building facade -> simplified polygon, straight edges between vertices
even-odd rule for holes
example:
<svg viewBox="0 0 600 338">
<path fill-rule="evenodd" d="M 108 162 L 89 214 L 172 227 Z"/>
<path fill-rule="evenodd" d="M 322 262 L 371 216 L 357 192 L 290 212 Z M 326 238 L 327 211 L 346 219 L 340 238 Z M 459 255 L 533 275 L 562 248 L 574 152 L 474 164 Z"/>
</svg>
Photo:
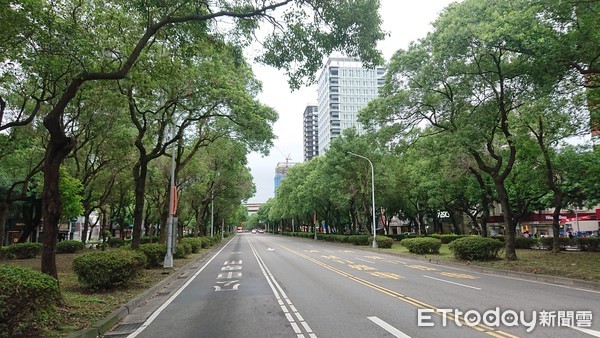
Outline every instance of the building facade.
<svg viewBox="0 0 600 338">
<path fill-rule="evenodd" d="M 328 59 L 318 78 L 318 153 L 323 155 L 329 147 L 332 140 L 339 136 L 344 129 L 354 127 L 359 133 L 363 133 L 363 126 L 357 120 L 359 110 L 367 105 L 370 101 L 378 96 L 379 89 L 384 83 L 385 68 L 379 67 L 372 69 L 364 68 L 361 62 L 350 58 L 333 57 Z"/>
<path fill-rule="evenodd" d="M 289 168 L 296 164 L 297 163 L 289 162 L 287 159 L 286 162 L 279 162 L 276 167 L 275 169 L 274 184 L 274 193 L 276 194 L 278 186 L 282 183 L 281 182 L 285 177 Z"/>
<path fill-rule="evenodd" d="M 304 160 L 305 162 L 310 160 L 314 157 L 319 155 L 318 148 L 318 109 L 316 105 L 307 105 L 304 111 L 303 118 L 303 140 Z"/>
</svg>

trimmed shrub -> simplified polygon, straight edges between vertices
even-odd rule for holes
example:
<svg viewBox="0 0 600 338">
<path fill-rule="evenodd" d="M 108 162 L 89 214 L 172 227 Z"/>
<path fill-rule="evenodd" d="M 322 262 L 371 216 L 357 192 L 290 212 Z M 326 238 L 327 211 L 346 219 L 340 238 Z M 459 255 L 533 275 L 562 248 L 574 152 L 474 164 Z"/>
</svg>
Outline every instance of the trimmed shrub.
<svg viewBox="0 0 600 338">
<path fill-rule="evenodd" d="M 1 249 L 1 258 L 4 259 L 13 259 L 14 257 L 14 255 L 10 252 L 8 247 L 4 246 Z"/>
<path fill-rule="evenodd" d="M 0 337 L 12 337 L 39 336 L 39 330 L 54 317 L 56 307 L 61 299 L 58 283 L 55 279 L 46 274 L 27 268 L 11 265 L 0 265 Z"/>
<path fill-rule="evenodd" d="M 420 254 L 438 254 L 442 244 L 442 241 L 439 239 L 428 237 L 423 237 L 419 238 L 408 238 L 401 240 L 400 244 L 408 248 L 411 253 Z"/>
<path fill-rule="evenodd" d="M 173 255 L 174 260 L 175 259 L 182 259 L 186 257 L 187 257 L 188 253 L 191 252 L 191 247 L 189 243 L 184 242 L 182 243 L 177 243 L 176 246 L 176 251 Z"/>
<path fill-rule="evenodd" d="M 561 237 L 557 238 L 559 239 L 560 250 L 566 250 L 567 245 L 568 246 L 573 246 L 576 244 L 575 239 L 571 239 L 567 237 Z M 539 243 L 548 250 L 552 250 L 554 237 L 541 237 L 543 238 L 539 238 Z"/>
<path fill-rule="evenodd" d="M 125 243 L 124 239 L 120 238 L 113 237 L 109 238 L 107 243 L 109 247 L 114 248 L 121 247 L 125 245 Z"/>
<path fill-rule="evenodd" d="M 144 236 L 140 237 L 140 244 L 144 244 L 151 243 L 150 240 L 151 237 L 149 236 Z M 159 240 L 158 236 L 153 236 L 152 239 L 152 243 L 157 243 Z"/>
<path fill-rule="evenodd" d="M 384 236 L 377 236 L 376 238 L 376 242 L 378 246 L 378 248 L 391 248 L 393 244 L 394 240 L 391 238 Z M 373 240 L 373 238 L 371 235 L 368 240 L 371 244 Z"/>
<path fill-rule="evenodd" d="M 57 253 L 74 253 L 83 249 L 84 247 L 84 243 L 78 240 L 66 240 L 57 243 Z"/>
<path fill-rule="evenodd" d="M 600 237 L 586 237 L 584 238 L 579 238 L 577 239 L 577 243 L 581 251 L 600 252 Z"/>
<path fill-rule="evenodd" d="M 537 238 L 525 237 L 516 237 L 515 240 L 515 248 L 520 249 L 530 249 L 538 245 L 539 242 Z"/>
<path fill-rule="evenodd" d="M 505 245 L 500 241 L 496 239 L 477 236 L 469 236 L 467 237 L 461 238 L 454 241 L 449 244 L 449 248 L 453 251 L 456 258 L 467 260 L 488 260 L 496 258 L 501 248 Z"/>
<path fill-rule="evenodd" d="M 201 246 L 203 249 L 207 249 L 210 248 L 211 244 L 211 241 L 209 237 L 203 236 L 204 237 L 199 237 L 200 241 L 201 239 Z"/>
<path fill-rule="evenodd" d="M 367 235 L 353 235 L 349 237 L 349 243 L 353 244 L 354 245 L 360 245 L 365 246 L 369 245 L 369 236 Z"/>
<path fill-rule="evenodd" d="M 191 253 L 198 253 L 200 250 L 202 246 L 202 242 L 200 238 L 196 237 L 187 237 L 182 239 L 183 242 L 190 244 L 191 248 Z"/>
<path fill-rule="evenodd" d="M 118 286 L 134 278 L 137 274 L 146 264 L 146 258 L 143 253 L 129 250 L 111 250 L 109 251 L 101 251 L 89 253 L 75 258 L 73 262 L 73 270 L 77 275 L 80 282 L 93 289 L 110 289 Z"/>
<path fill-rule="evenodd" d="M 166 256 L 166 246 L 161 244 L 155 243 L 149 243 L 145 244 L 140 244 L 139 250 L 146 258 L 145 268 L 154 268 L 161 267 L 165 256 Z"/>
<path fill-rule="evenodd" d="M 498 235 L 494 236 L 490 236 L 490 238 L 496 239 L 502 242 L 503 243 L 505 243 L 506 239 L 507 238 L 503 235 Z"/>
<path fill-rule="evenodd" d="M 37 255 L 41 253 L 43 247 L 43 243 L 17 243 L 11 245 L 7 247 L 8 254 L 13 256 L 18 259 L 27 259 L 36 257 Z"/>
</svg>

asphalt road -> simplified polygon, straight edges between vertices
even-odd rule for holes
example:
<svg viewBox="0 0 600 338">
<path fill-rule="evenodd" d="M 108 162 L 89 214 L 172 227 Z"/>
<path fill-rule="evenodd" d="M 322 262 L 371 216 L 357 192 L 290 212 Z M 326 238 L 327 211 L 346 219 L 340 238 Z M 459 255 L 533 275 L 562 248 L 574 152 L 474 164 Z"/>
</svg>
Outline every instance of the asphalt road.
<svg viewBox="0 0 600 338">
<path fill-rule="evenodd" d="M 184 286 L 156 300 L 162 304 L 128 337 L 420 337 L 600 337 L 600 292 L 484 274 L 404 258 L 375 251 L 323 242 L 265 234 L 242 233 L 237 235 L 209 260 L 196 268 Z"/>
</svg>

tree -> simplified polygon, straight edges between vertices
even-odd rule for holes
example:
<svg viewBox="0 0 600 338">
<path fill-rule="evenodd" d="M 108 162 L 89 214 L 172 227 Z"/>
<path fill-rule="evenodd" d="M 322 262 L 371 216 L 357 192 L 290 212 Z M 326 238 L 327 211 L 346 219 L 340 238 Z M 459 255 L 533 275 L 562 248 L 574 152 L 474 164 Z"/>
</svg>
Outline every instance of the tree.
<svg viewBox="0 0 600 338">
<path fill-rule="evenodd" d="M 218 39 L 223 36 L 242 45 L 251 40 L 253 31 L 264 21 L 273 23 L 274 31 L 265 39 L 265 53 L 260 59 L 267 64 L 286 69 L 290 77 L 290 84 L 296 88 L 307 77 L 314 78 L 314 74 L 321 64 L 322 56 L 338 49 L 353 57 L 359 57 L 369 63 L 381 62 L 380 54 L 374 49 L 376 41 L 383 38 L 378 14 L 379 2 L 368 0 L 345 2 L 290 0 L 270 1 L 257 5 L 252 1 L 229 1 L 216 4 L 205 2 L 175 1 L 168 4 L 154 1 L 144 2 L 117 1 L 108 6 L 95 0 L 82 3 L 64 4 L 60 6 L 47 6 L 50 10 L 42 11 L 47 5 L 45 1 L 27 2 L 0 12 L 0 22 L 12 22 L 13 16 L 17 18 L 17 26 L 26 28 L 23 32 L 10 29 L 2 37 L 2 41 L 10 41 L 9 50 L 3 61 L 13 62 L 21 76 L 12 77 L 13 82 L 29 82 L 37 84 L 29 97 L 37 103 L 7 123 L 2 119 L 0 130 L 30 122 L 34 117 L 44 114 L 43 124 L 50 135 L 44 158 L 43 217 L 46 234 L 42 258 L 42 271 L 57 278 L 54 254 L 55 241 L 61 210 L 58 185 L 60 173 L 59 169 L 65 158 L 76 146 L 76 139 L 66 133 L 63 124 L 64 112 L 72 108 L 72 101 L 82 89 L 101 81 L 117 81 L 125 78 L 154 43 L 161 40 L 173 45 L 194 36 L 203 35 Z M 231 18 L 231 24 L 223 35 L 218 22 L 222 18 Z M 9 102 L 2 105 L 2 116 L 6 107 L 20 107 L 21 103 Z M 282 10 L 280 24 L 271 13 L 278 9 Z M 194 49 L 188 49 L 189 56 L 194 53 Z M 52 94 L 48 96 L 48 88 L 52 88 Z"/>
</svg>

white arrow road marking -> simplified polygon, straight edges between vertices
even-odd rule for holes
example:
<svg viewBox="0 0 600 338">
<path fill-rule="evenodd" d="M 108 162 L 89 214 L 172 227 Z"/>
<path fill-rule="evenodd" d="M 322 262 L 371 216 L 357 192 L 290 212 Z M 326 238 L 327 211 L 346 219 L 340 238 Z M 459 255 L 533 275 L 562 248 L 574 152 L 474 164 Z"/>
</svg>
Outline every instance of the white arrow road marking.
<svg viewBox="0 0 600 338">
<path fill-rule="evenodd" d="M 571 326 L 571 328 L 577 330 L 595 337 L 600 337 L 600 331 L 593 330 L 584 328 L 576 327 Z"/>
<path fill-rule="evenodd" d="M 424 277 L 440 281 L 456 285 L 469 288 L 475 289 L 477 290 L 481 290 L 481 288 L 476 287 L 463 284 L 450 281 L 449 281 L 442 279 L 437 278 L 425 275 L 422 276 Z"/>
<path fill-rule="evenodd" d="M 384 329 L 388 332 L 396 337 L 401 338 L 409 338 L 411 337 L 407 335 L 401 331 L 397 329 L 391 325 L 375 316 L 370 316 L 372 317 L 366 317 L 370 320 Z"/>
<path fill-rule="evenodd" d="M 266 249 L 269 251 L 273 251 L 276 249 L 270 248 Z"/>
</svg>

